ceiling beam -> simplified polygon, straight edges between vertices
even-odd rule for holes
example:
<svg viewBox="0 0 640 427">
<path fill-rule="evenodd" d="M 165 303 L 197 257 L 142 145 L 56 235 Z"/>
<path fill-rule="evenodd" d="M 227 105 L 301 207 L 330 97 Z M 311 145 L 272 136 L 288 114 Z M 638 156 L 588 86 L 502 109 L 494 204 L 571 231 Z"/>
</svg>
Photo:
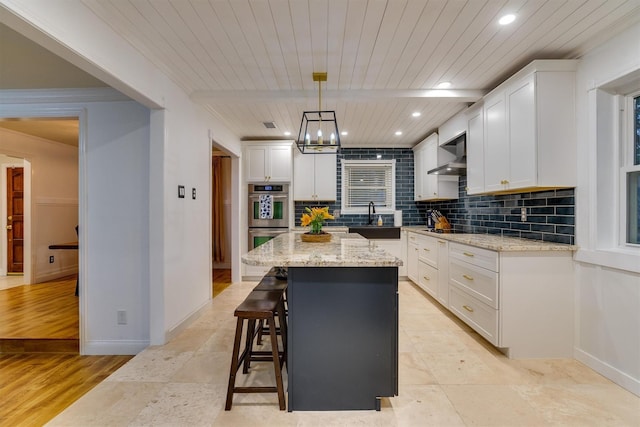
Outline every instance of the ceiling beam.
<svg viewBox="0 0 640 427">
<path fill-rule="evenodd" d="M 323 100 L 342 100 L 347 101 L 393 99 L 419 99 L 423 98 L 448 100 L 459 102 L 476 102 L 488 92 L 484 90 L 458 89 L 456 90 L 432 89 L 424 90 L 329 90 L 323 91 Z M 196 91 L 191 94 L 191 99 L 200 103 L 242 103 L 271 102 L 282 100 L 293 102 L 304 102 L 317 99 L 318 91 L 293 90 L 283 91 L 255 90 L 215 90 L 213 91 Z"/>
</svg>

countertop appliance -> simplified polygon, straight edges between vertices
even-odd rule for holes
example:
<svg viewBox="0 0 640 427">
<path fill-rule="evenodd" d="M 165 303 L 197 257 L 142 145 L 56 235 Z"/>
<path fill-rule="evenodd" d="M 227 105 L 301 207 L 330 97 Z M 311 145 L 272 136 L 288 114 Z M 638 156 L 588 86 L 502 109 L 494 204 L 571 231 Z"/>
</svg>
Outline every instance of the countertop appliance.
<svg viewBox="0 0 640 427">
<path fill-rule="evenodd" d="M 278 235 L 289 231 L 289 217 L 290 207 L 289 184 L 276 184 L 265 183 L 261 184 L 248 184 L 248 225 L 249 229 L 248 238 L 249 242 L 248 249 L 250 250 L 272 239 Z"/>
</svg>

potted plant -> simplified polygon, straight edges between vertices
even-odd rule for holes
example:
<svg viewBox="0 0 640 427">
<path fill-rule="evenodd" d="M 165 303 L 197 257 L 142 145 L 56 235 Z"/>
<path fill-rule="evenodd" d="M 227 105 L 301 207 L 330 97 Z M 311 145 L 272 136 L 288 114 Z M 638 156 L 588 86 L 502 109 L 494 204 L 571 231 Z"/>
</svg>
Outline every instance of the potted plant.
<svg viewBox="0 0 640 427">
<path fill-rule="evenodd" d="M 331 235 L 322 230 L 323 225 L 325 220 L 335 219 L 333 215 L 329 214 L 328 207 L 315 207 L 311 208 L 307 207 L 301 217 L 301 225 L 305 227 L 309 225 L 312 229 L 302 235 L 302 240 L 305 241 L 325 242 L 331 240 Z"/>
</svg>

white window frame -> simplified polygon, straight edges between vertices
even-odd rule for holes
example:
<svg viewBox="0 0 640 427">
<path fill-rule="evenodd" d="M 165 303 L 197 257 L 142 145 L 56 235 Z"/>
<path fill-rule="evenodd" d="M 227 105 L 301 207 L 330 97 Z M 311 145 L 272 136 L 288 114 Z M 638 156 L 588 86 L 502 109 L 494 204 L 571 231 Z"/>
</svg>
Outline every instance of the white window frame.
<svg viewBox="0 0 640 427">
<path fill-rule="evenodd" d="M 618 240 L 620 248 L 636 248 L 640 249 L 640 244 L 636 244 L 627 242 L 629 201 L 628 198 L 628 178 L 631 173 L 640 171 L 640 165 L 634 165 L 635 123 L 635 119 L 634 98 L 640 97 L 640 89 L 636 91 L 628 94 L 623 99 L 623 108 L 621 108 L 621 121 L 622 129 L 620 133 L 620 138 L 619 197 L 619 233 Z"/>
<path fill-rule="evenodd" d="M 353 207 L 347 206 L 346 196 L 348 183 L 347 180 L 346 168 L 354 165 L 363 166 L 368 166 L 378 168 L 391 168 L 391 196 L 390 207 L 379 206 L 375 206 L 376 214 L 393 214 L 395 210 L 396 200 L 396 174 L 395 159 L 390 160 L 342 160 L 341 169 L 342 174 L 341 195 L 341 215 L 368 214 L 368 206 L 360 207 Z"/>
</svg>

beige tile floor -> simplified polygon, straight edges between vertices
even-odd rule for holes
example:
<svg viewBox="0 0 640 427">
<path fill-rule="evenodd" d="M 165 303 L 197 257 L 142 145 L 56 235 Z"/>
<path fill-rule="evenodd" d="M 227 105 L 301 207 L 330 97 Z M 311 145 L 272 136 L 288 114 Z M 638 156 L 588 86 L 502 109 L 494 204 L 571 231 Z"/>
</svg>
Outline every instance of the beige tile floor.
<svg viewBox="0 0 640 427">
<path fill-rule="evenodd" d="M 294 412 L 278 411 L 276 394 L 247 394 L 235 396 L 232 411 L 223 411 L 235 322 L 232 312 L 256 283 L 247 282 L 232 285 L 215 298 L 205 312 L 195 323 L 166 345 L 148 348 L 50 422 L 52 426 L 282 426 L 617 426 L 640 426 L 640 399 L 574 360 L 509 360 L 409 282 L 400 282 L 400 339 L 399 396 L 383 400 L 382 411 Z M 258 384 L 272 383 L 272 370 L 267 363 L 256 363 L 249 375 L 240 375 L 242 381 Z"/>
</svg>

